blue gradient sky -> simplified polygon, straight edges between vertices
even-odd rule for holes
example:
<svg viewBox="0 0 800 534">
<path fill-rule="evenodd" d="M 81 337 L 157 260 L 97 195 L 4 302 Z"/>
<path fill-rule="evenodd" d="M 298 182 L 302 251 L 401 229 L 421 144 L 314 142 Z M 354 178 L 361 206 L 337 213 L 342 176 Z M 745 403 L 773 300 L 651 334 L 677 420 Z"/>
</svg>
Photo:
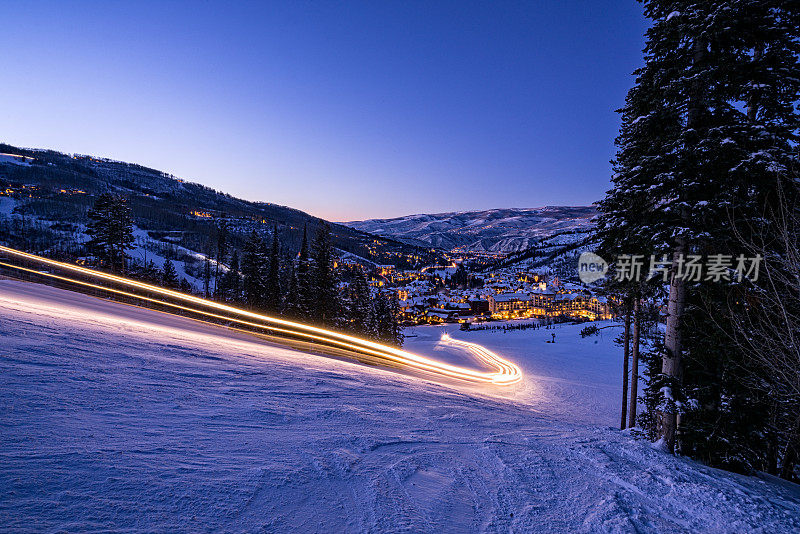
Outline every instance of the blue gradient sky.
<svg viewBox="0 0 800 534">
<path fill-rule="evenodd" d="M 645 25 L 640 5 L 632 0 L 530 2 L 256 2 L 252 3 L 104 2 L 4 2 L 1 41 L 4 74 L 0 89 L 0 140 L 19 145 L 98 155 L 147 165 L 246 198 L 292 206 L 334 221 L 456 210 L 586 204 L 601 198 L 607 188 L 619 119 L 615 113 L 632 82 L 631 71 L 640 65 Z"/>
</svg>

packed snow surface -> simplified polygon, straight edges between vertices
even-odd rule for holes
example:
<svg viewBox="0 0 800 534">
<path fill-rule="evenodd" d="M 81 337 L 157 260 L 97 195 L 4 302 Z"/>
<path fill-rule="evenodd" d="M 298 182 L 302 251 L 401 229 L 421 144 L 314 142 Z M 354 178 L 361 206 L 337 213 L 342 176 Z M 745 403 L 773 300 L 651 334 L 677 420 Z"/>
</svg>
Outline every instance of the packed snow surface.
<svg viewBox="0 0 800 534">
<path fill-rule="evenodd" d="M 0 530 L 7 532 L 53 531 L 436 532 L 795 532 L 800 530 L 800 490 L 769 477 L 747 477 L 719 471 L 656 451 L 650 445 L 612 428 L 617 419 L 619 357 L 612 343 L 615 328 L 606 329 L 602 338 L 580 339 L 578 325 L 549 330 L 463 332 L 450 328 L 453 337 L 483 344 L 522 366 L 526 381 L 517 387 L 494 390 L 438 384 L 416 377 L 277 347 L 245 334 L 43 286 L 0 279 Z M 409 332 L 407 348 L 454 362 L 466 357 L 437 344 L 442 329 L 424 326 Z"/>
</svg>

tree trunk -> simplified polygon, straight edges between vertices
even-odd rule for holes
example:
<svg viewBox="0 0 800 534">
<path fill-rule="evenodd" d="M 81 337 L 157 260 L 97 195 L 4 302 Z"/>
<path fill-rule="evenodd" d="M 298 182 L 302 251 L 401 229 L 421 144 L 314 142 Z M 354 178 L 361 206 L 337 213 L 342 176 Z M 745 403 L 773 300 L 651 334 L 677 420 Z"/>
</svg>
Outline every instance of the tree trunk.
<svg viewBox="0 0 800 534">
<path fill-rule="evenodd" d="M 747 110 L 747 117 L 751 122 L 755 122 L 758 114 L 758 91 L 754 88 L 750 93 L 748 100 Z M 752 62 L 756 64 L 760 61 L 763 55 L 764 49 L 763 45 L 760 47 L 755 49 Z"/>
<path fill-rule="evenodd" d="M 797 448 L 795 443 L 788 443 L 783 460 L 781 469 L 780 478 L 791 481 L 793 478 L 794 468 L 797 461 Z"/>
<path fill-rule="evenodd" d="M 623 341 L 624 345 L 623 368 L 622 404 L 620 429 L 623 430 L 626 428 L 626 415 L 627 405 L 628 383 L 628 374 L 630 347 L 631 310 L 630 304 L 628 301 L 625 306 L 624 332 Z"/>
<path fill-rule="evenodd" d="M 662 373 L 671 379 L 672 384 L 680 384 L 682 376 L 682 353 L 683 349 L 680 329 L 685 305 L 686 282 L 683 276 L 678 278 L 676 270 L 672 269 L 670 282 L 665 339 L 665 350 L 662 361 Z M 690 93 L 685 130 L 688 132 L 696 129 L 705 108 L 702 77 L 695 76 Z M 671 453 L 674 453 L 678 421 L 674 403 L 662 414 L 660 439 L 665 449 Z M 702 38 L 697 38 L 693 44 L 693 62 L 695 67 L 704 62 L 706 51 L 706 41 Z M 687 249 L 687 244 L 684 238 L 678 237 L 675 242 L 673 265 L 683 258 Z M 684 209 L 680 215 L 684 225 L 688 220 L 688 214 Z M 686 143 L 693 143 L 690 139 Z M 670 390 L 670 396 L 674 393 Z"/>
<path fill-rule="evenodd" d="M 220 272 L 219 266 L 220 264 L 219 255 L 217 255 L 217 259 L 215 267 L 214 281 L 213 294 L 214 298 L 218 298 L 219 270 Z"/>
<path fill-rule="evenodd" d="M 628 413 L 628 427 L 634 427 L 636 423 L 638 392 L 638 366 L 640 342 L 640 299 L 637 297 L 634 302 L 633 323 L 633 342 L 631 358 L 631 383 L 630 406 Z"/>
<path fill-rule="evenodd" d="M 787 440 L 788 441 L 782 463 L 780 475 L 781 478 L 790 481 L 794 479 L 794 472 L 795 466 L 798 460 L 798 448 L 800 445 L 800 420 L 795 422 L 794 428 Z"/>
<path fill-rule="evenodd" d="M 677 383 L 681 378 L 681 371 L 682 341 L 680 329 L 680 323 L 683 315 L 685 303 L 685 281 L 683 277 L 676 276 L 677 272 L 673 269 L 671 274 L 666 322 L 665 343 L 665 350 L 662 361 L 662 373 Z M 661 439 L 665 449 L 671 453 L 675 451 L 675 437 L 677 429 L 677 415 L 673 406 L 662 413 L 661 422 Z M 677 262 L 684 252 L 684 241 L 680 239 L 675 251 L 673 261 Z"/>
</svg>

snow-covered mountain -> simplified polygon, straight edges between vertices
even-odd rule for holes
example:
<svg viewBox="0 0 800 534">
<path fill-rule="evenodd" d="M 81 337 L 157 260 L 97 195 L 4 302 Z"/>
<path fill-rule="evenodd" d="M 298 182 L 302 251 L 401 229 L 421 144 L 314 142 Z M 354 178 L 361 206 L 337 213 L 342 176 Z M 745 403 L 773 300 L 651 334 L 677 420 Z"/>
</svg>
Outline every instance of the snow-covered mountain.
<svg viewBox="0 0 800 534">
<path fill-rule="evenodd" d="M 117 161 L 95 156 L 65 154 L 53 150 L 27 149 L 0 143 L 0 190 L 6 195 L 0 202 L 0 215 L 11 217 L 15 209 L 19 213 L 25 212 L 26 218 L 46 222 L 46 230 L 37 233 L 40 249 L 46 249 L 49 242 L 58 242 L 58 249 L 65 250 L 64 241 L 73 236 L 53 236 L 58 227 L 77 231 L 78 226 L 87 222 L 86 213 L 99 194 L 109 191 L 123 195 L 131 206 L 134 224 L 154 239 L 199 253 L 208 249 L 219 224 L 224 221 L 228 230 L 228 246 L 239 250 L 252 231 L 270 232 L 276 227 L 287 250 L 299 250 L 304 228 L 312 238 L 326 221 L 296 209 L 271 203 L 249 201 L 137 164 Z M 427 252 L 408 244 L 389 239 L 379 239 L 340 224 L 330 223 L 330 229 L 334 245 L 339 249 L 368 262 L 387 263 L 410 256 L 425 256 Z"/>
<path fill-rule="evenodd" d="M 394 238 L 416 244 L 423 244 L 447 250 L 501 252 L 514 252 L 526 249 L 546 238 L 556 234 L 587 233 L 593 226 L 592 218 L 596 215 L 596 208 L 589 206 L 549 206 L 537 208 L 517 208 L 433 214 L 421 214 L 389 219 L 374 219 L 342 223 L 361 231 Z"/>
<path fill-rule="evenodd" d="M 413 376 L 282 348 L 258 337 L 180 317 L 35 284 L 0 279 L 0 429 L 0 529 L 4 532 L 58 531 L 161 532 L 604 532 L 679 533 L 800 532 L 800 488 L 763 474 L 750 477 L 722 471 L 658 451 L 634 435 L 610 428 L 618 419 L 620 349 L 613 342 L 619 328 L 585 339 L 578 334 L 584 325 L 560 325 L 552 330 L 459 332 L 457 324 L 444 327 L 454 338 L 482 344 L 521 365 L 524 381 L 509 389 L 439 384 Z M 423 327 L 407 332 L 410 350 L 466 366 L 473 358 L 439 342 L 443 327 Z"/>
</svg>

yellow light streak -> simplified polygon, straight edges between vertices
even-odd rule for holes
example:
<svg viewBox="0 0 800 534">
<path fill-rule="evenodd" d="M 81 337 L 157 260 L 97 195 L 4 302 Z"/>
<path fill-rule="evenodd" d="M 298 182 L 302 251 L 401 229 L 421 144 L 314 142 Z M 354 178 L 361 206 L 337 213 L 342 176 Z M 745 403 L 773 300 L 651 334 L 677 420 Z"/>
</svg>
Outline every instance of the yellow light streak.
<svg viewBox="0 0 800 534">
<path fill-rule="evenodd" d="M 143 290 L 170 298 L 239 316 L 240 318 L 219 314 L 121 290 L 2 262 L 0 265 L 75 284 L 186 311 L 211 318 L 234 322 L 249 327 L 300 337 L 324 344 L 331 344 L 352 352 L 370 355 L 397 364 L 437 375 L 472 382 L 508 385 L 521 381 L 522 373 L 517 366 L 478 344 L 458 341 L 448 336 L 448 342 L 466 349 L 496 371 L 492 372 L 482 372 L 450 364 L 387 345 L 311 325 L 265 315 L 112 274 L 102 272 L 38 256 L 0 245 L 0 252 L 33 262 L 63 269 L 98 279 L 112 282 L 131 288 Z"/>
</svg>

